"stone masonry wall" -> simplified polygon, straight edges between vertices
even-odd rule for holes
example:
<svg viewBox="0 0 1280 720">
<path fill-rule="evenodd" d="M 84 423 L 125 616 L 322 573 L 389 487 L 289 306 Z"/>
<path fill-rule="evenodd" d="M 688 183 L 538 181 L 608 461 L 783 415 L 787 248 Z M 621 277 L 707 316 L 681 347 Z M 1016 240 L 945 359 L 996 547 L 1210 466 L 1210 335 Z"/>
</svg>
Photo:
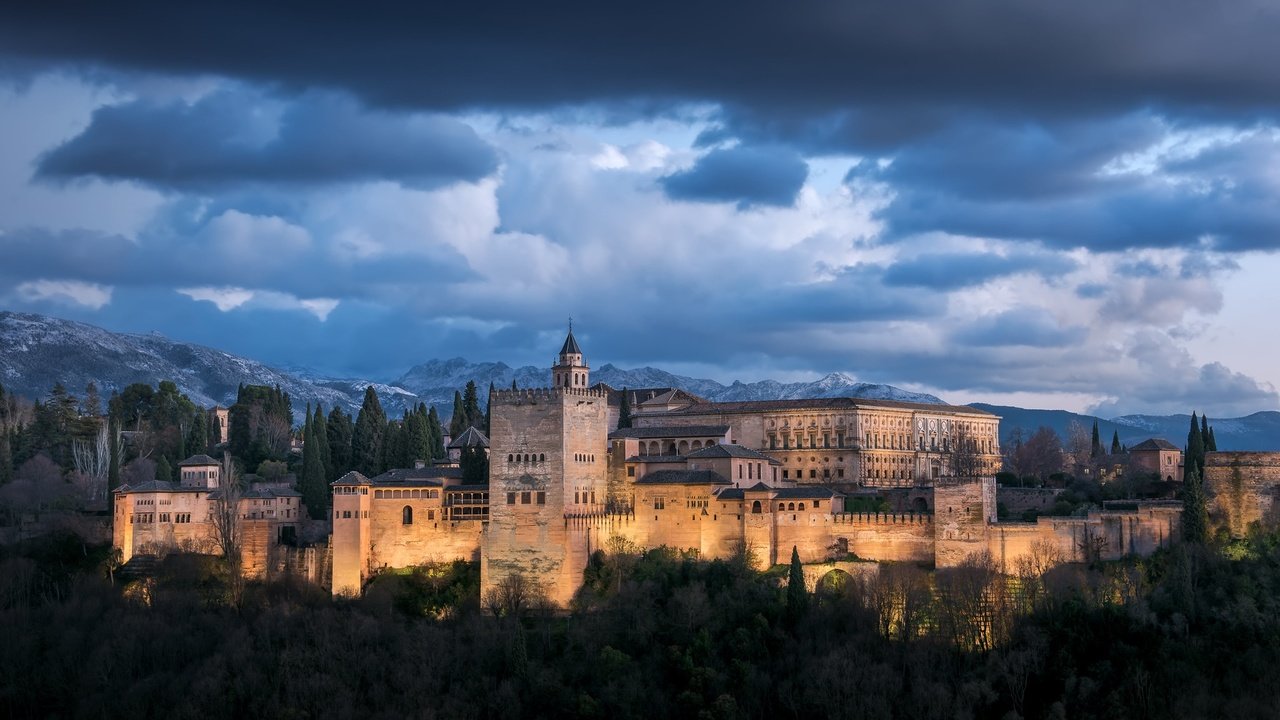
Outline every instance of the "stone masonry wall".
<svg viewBox="0 0 1280 720">
<path fill-rule="evenodd" d="M 1276 524 L 1280 510 L 1280 453 L 1268 452 L 1214 452 L 1206 454 L 1205 467 L 1205 482 L 1212 525 L 1226 528 L 1234 538 L 1244 536 L 1253 522 L 1269 525 Z"/>
</svg>

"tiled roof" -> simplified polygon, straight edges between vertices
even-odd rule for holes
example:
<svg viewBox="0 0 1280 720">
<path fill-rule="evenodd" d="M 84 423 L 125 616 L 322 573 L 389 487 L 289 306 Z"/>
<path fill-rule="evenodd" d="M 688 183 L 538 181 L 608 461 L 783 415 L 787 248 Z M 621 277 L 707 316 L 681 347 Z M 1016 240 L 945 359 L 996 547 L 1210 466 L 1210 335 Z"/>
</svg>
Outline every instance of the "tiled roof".
<svg viewBox="0 0 1280 720">
<path fill-rule="evenodd" d="M 724 488 L 716 494 L 717 499 L 722 500 L 740 500 L 744 499 L 744 494 L 742 488 Z"/>
<path fill-rule="evenodd" d="M 375 485 L 395 485 L 399 486 L 408 485 L 440 487 L 445 479 L 459 479 L 463 476 L 461 468 L 454 466 L 428 466 L 421 468 L 397 469 L 390 470 L 368 480 L 368 484 Z"/>
<path fill-rule="evenodd" d="M 661 438 L 706 437 L 722 437 L 729 432 L 730 427 L 726 425 L 674 425 L 668 426 L 621 428 L 610 433 L 609 439 L 630 438 L 646 439 Z"/>
<path fill-rule="evenodd" d="M 265 499 L 285 497 L 302 497 L 302 493 L 290 488 L 252 488 L 242 494 L 242 498 L 257 499 Z"/>
<path fill-rule="evenodd" d="M 690 407 L 670 412 L 674 415 L 695 415 L 725 413 L 744 413 L 801 409 L 850 409 L 858 407 L 877 407 L 916 410 L 951 414 L 955 413 L 996 417 L 993 413 L 975 407 L 875 399 L 838 397 L 836 398 L 805 398 L 799 399 L 697 403 Z"/>
<path fill-rule="evenodd" d="M 667 484 L 690 485 L 727 485 L 731 482 L 719 474 L 709 470 L 662 470 L 650 473 L 637 480 L 635 484 L 646 485 Z"/>
<path fill-rule="evenodd" d="M 772 458 L 757 451 L 735 444 L 717 444 L 688 453 L 686 457 L 690 459 L 723 458 L 737 458 L 762 460 L 775 463 L 779 462 Z"/>
<path fill-rule="evenodd" d="M 779 488 L 774 495 L 775 499 L 828 499 L 834 497 L 838 494 L 829 489 L 820 487 L 796 487 L 794 488 Z"/>
<path fill-rule="evenodd" d="M 332 485 L 367 485 L 371 484 L 369 478 L 358 472 L 353 470 L 345 474 L 337 480 L 332 483 Z"/>
<path fill-rule="evenodd" d="M 571 330 L 570 330 L 560 351 L 560 355 L 573 354 L 581 355 L 582 353 Z"/>
<path fill-rule="evenodd" d="M 449 443 L 448 448 L 451 449 L 469 447 L 481 447 L 488 448 L 490 445 L 489 440 L 484 433 L 473 426 L 464 431 L 460 436 Z"/>
<path fill-rule="evenodd" d="M 196 492 L 207 491 L 209 488 L 199 487 L 182 487 L 175 483 L 156 480 L 152 480 L 132 485 L 122 485 L 117 487 L 115 492 L 119 493 L 164 492 Z"/>
<path fill-rule="evenodd" d="M 205 454 L 196 454 L 178 463 L 179 467 L 192 466 L 196 466 L 221 465 L 219 461 Z"/>
<path fill-rule="evenodd" d="M 635 455 L 627 458 L 626 462 L 651 463 L 672 463 L 685 461 L 685 456 L 677 455 Z"/>
<path fill-rule="evenodd" d="M 1158 450 L 1173 451 L 1180 451 L 1180 449 L 1168 441 L 1161 438 L 1151 438 L 1129 448 L 1129 452 L 1138 451 L 1154 451 Z"/>
</svg>

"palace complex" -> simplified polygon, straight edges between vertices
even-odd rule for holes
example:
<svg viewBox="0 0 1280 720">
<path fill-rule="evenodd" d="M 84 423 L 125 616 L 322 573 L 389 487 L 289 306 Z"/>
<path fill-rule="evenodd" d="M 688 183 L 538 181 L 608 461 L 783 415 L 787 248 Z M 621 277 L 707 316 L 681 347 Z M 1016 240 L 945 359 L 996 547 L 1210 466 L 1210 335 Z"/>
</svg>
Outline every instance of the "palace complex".
<svg viewBox="0 0 1280 720">
<path fill-rule="evenodd" d="M 381 569 L 460 559 L 479 561 L 485 590 L 518 573 L 540 584 L 552 602 L 564 606 L 579 587 L 590 553 L 621 541 L 633 547 L 669 546 L 712 559 L 746 551 L 761 568 L 786 561 L 794 546 L 806 564 L 849 559 L 922 562 L 945 568 L 986 552 L 1005 569 L 1034 552 L 1066 560 L 1150 552 L 1172 540 L 1181 508 L 1167 503 L 1134 503 L 1081 516 L 1042 518 L 1035 522 L 997 522 L 994 472 L 999 468 L 999 417 L 970 407 L 850 398 L 712 403 L 672 387 L 623 391 L 590 383 L 590 369 L 571 330 L 550 372 L 548 388 L 495 391 L 490 397 L 489 484 L 465 485 L 456 466 L 393 471 L 371 478 L 351 471 L 333 487 L 332 589 L 335 594 L 359 593 L 368 577 Z M 917 488 L 916 512 L 863 514 L 844 511 L 846 494 L 866 488 Z M 624 404 L 630 408 L 630 427 L 619 427 Z"/>
</svg>

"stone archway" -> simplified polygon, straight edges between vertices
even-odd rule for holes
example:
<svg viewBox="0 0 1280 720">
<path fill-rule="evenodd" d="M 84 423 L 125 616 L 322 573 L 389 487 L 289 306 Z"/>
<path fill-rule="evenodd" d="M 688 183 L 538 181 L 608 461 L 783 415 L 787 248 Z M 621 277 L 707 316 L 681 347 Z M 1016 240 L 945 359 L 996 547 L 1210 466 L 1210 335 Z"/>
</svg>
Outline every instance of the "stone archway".
<svg viewBox="0 0 1280 720">
<path fill-rule="evenodd" d="M 840 595 L 847 591 L 849 584 L 853 581 L 853 577 L 847 572 L 840 568 L 833 568 L 816 580 L 814 592 L 819 595 Z"/>
</svg>

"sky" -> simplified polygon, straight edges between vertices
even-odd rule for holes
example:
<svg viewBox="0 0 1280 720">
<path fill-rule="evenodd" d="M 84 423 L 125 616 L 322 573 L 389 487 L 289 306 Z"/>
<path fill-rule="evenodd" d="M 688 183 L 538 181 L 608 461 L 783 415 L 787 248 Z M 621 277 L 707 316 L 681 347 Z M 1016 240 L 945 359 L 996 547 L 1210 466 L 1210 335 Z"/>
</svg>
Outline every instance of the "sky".
<svg viewBox="0 0 1280 720">
<path fill-rule="evenodd" d="M 0 4 L 0 309 L 50 314 L 127 332 L 158 332 L 284 366 L 386 381 L 433 357 L 549 365 L 570 317 L 590 363 L 647 366 L 721 380 L 810 380 L 834 371 L 961 401 L 1059 408 L 1105 415 L 1202 411 L 1218 418 L 1280 408 L 1280 335 L 1273 331 L 1280 261 L 1280 11 L 1275 2 L 946 0 L 671 2 L 271 3 L 248 2 L 89 4 L 53 2 Z"/>
</svg>

